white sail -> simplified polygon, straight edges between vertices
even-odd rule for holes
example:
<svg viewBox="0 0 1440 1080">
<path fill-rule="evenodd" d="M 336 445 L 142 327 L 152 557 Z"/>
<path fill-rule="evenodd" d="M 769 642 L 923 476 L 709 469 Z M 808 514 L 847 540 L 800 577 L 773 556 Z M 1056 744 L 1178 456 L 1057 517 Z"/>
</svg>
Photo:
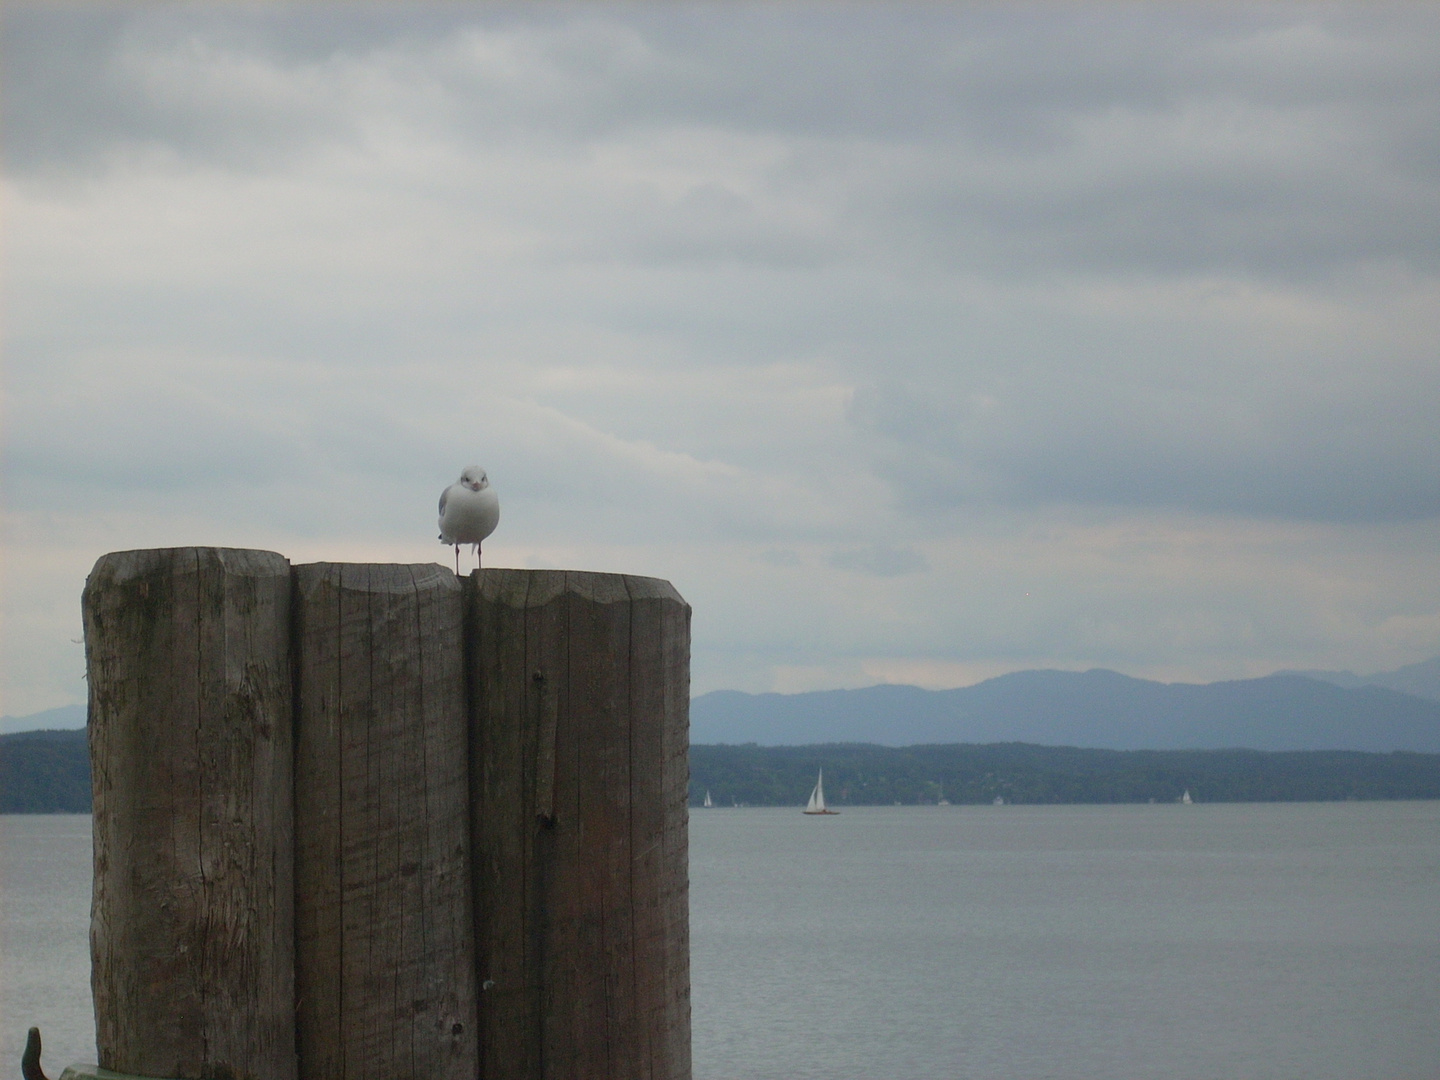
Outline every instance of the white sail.
<svg viewBox="0 0 1440 1080">
<path fill-rule="evenodd" d="M 805 812 L 807 814 L 826 814 L 830 813 L 826 808 L 823 790 L 823 768 L 817 778 L 817 783 L 811 793 Z"/>
<path fill-rule="evenodd" d="M 711 808 L 714 806 L 710 792 L 707 788 L 703 803 L 704 808 Z"/>
</svg>

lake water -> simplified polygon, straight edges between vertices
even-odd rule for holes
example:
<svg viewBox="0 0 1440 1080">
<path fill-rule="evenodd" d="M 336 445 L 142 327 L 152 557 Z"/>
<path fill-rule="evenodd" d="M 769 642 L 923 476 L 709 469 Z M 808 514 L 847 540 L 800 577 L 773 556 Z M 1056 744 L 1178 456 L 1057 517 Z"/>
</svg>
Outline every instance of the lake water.
<svg viewBox="0 0 1440 1080">
<path fill-rule="evenodd" d="M 776 808 L 693 812 L 691 876 L 695 1076 L 699 1080 L 866 1080 L 975 1077 L 1206 1080 L 1229 1078 L 1410 1080 L 1440 1076 L 1440 802 L 1191 806 L 855 808 L 823 820 Z M 26 1027 L 38 1022 L 47 1036 L 47 1071 L 94 1057 L 88 985 L 89 818 L 0 817 L 0 1068 L 16 1075 Z"/>
<path fill-rule="evenodd" d="M 45 1046 L 42 1060 L 48 1075 L 55 1078 L 68 1063 L 95 1061 L 94 1028 L 90 990 L 88 937 L 91 877 L 91 819 L 89 815 L 0 815 L 0 1078 L 19 1078 L 19 1061 L 29 1026 L 40 1026 Z"/>
</svg>

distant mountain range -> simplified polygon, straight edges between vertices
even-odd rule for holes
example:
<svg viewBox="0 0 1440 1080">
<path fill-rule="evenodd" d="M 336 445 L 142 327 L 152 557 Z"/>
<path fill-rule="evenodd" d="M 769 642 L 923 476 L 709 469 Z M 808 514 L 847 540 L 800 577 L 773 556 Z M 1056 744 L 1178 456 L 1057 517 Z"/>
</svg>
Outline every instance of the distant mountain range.
<svg viewBox="0 0 1440 1080">
<path fill-rule="evenodd" d="M 1440 656 L 1429 660 L 1405 666 L 1390 672 L 1380 672 L 1367 675 L 1357 675 L 1349 671 L 1305 670 L 1284 670 L 1275 674 L 1308 677 L 1351 689 L 1367 686 L 1377 686 L 1420 697 L 1440 701 Z"/>
<path fill-rule="evenodd" d="M 1086 672 L 1021 671 L 955 690 L 932 691 L 901 685 L 783 695 L 717 691 L 695 698 L 691 708 L 691 742 L 701 744 L 803 745 L 840 742 L 863 742 L 891 746 L 946 743 L 1018 742 L 1124 750 L 1212 749 L 1410 751 L 1440 753 L 1440 657 L 1387 672 L 1361 675 L 1346 671 L 1284 671 L 1265 678 L 1206 684 L 1162 684 L 1099 669 Z M 70 705 L 26 716 L 0 718 L 0 733 L 84 727 L 85 706 Z"/>
<path fill-rule="evenodd" d="M 1210 684 L 1162 684 L 1099 669 L 1084 672 L 1020 671 L 961 689 L 934 691 L 899 685 L 784 695 L 716 691 L 693 699 L 691 713 L 692 744 L 802 745 L 847 742 L 899 745 L 1014 742 L 1122 750 L 1204 749 L 1410 751 L 1440 753 L 1440 701 L 1374 685 L 1347 687 L 1314 677 L 1289 674 Z"/>
<path fill-rule="evenodd" d="M 83 705 L 67 705 L 19 717 L 4 716 L 0 718 L 0 735 L 41 730 L 65 730 L 85 727 L 87 719 L 87 707 Z"/>
</svg>

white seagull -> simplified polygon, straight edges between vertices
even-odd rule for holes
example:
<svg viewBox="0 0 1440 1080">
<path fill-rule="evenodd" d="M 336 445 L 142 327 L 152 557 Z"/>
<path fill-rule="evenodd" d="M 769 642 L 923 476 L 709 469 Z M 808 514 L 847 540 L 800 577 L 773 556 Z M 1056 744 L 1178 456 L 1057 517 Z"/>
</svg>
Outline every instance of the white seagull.
<svg viewBox="0 0 1440 1080">
<path fill-rule="evenodd" d="M 444 490 L 439 501 L 439 513 L 440 543 L 455 546 L 457 577 L 459 572 L 459 548 L 461 544 L 469 543 L 477 557 L 477 569 L 481 560 L 481 544 L 496 528 L 499 518 L 498 498 L 490 486 L 485 470 L 472 464 L 463 470 L 459 480 Z"/>
</svg>

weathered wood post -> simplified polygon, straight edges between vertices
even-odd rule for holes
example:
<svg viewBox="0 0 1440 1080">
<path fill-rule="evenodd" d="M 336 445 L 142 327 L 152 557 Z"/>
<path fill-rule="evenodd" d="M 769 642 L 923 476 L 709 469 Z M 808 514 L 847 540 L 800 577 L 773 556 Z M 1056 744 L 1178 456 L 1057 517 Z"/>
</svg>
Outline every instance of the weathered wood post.
<svg viewBox="0 0 1440 1080">
<path fill-rule="evenodd" d="M 617 575 L 554 571 L 482 570 L 472 575 L 468 666 L 471 675 L 472 833 L 483 1079 L 686 1080 L 690 1074 L 687 840 L 689 607 L 666 581 Z"/>
<path fill-rule="evenodd" d="M 100 1066 L 126 1074 L 206 1080 L 294 1080 L 296 1073 L 293 979 L 292 706 L 289 625 L 290 566 L 278 553 L 213 548 L 179 548 L 111 553 L 98 560 L 83 595 L 94 803 L 94 893 L 92 927 L 92 975 Z"/>
<path fill-rule="evenodd" d="M 473 925 L 470 914 L 467 732 L 461 583 L 439 565 L 321 564 L 295 568 L 296 701 L 297 1013 L 301 1080 L 474 1080 L 478 1068 Z"/>
<path fill-rule="evenodd" d="M 666 581 L 578 572 L 479 570 L 464 586 L 443 566 L 316 564 L 294 568 L 273 552 L 190 548 L 114 553 L 97 562 L 84 594 L 95 806 L 95 886 L 91 949 L 101 1066 L 131 1076 L 208 1080 L 497 1080 L 504 1077 L 687 1080 L 690 1073 L 687 841 L 689 608 Z"/>
</svg>

